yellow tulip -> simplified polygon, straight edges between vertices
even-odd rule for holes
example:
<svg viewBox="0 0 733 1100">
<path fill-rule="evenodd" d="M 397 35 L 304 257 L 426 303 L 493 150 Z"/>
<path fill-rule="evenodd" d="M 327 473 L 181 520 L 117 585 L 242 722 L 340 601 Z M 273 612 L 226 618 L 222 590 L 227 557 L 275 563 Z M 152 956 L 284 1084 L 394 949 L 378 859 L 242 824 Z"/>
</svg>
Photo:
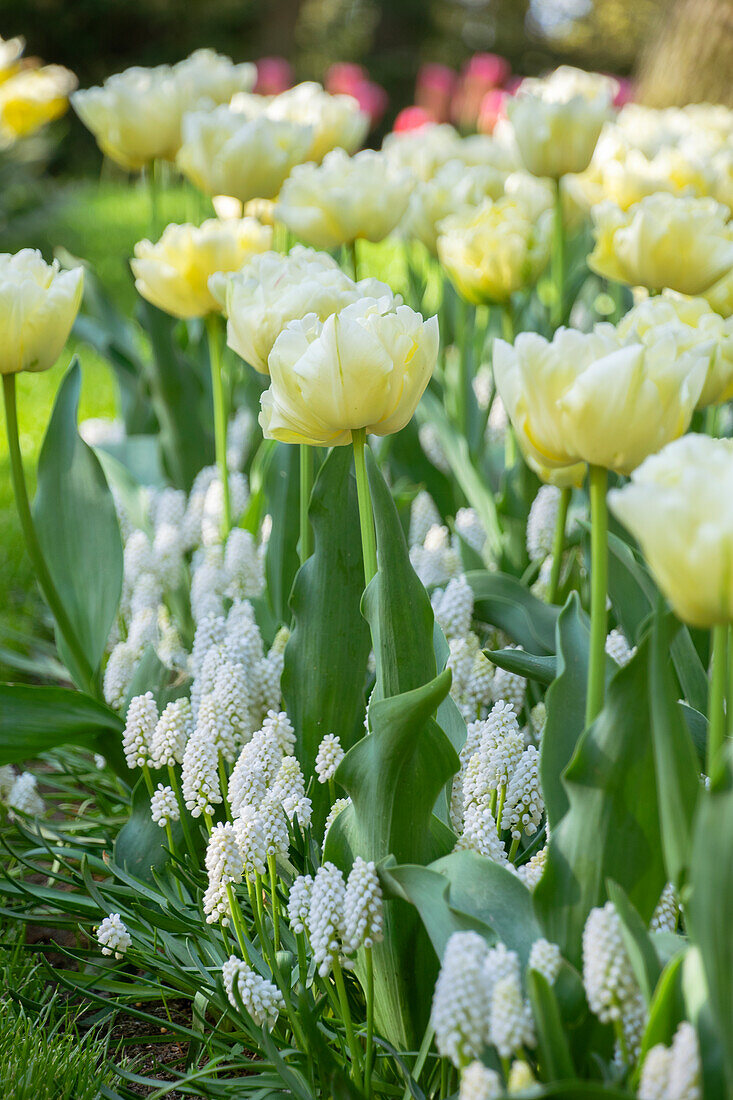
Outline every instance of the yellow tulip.
<svg viewBox="0 0 733 1100">
<path fill-rule="evenodd" d="M 689 198 L 660 193 L 646 197 L 626 211 L 611 203 L 602 203 L 592 209 L 596 240 L 595 248 L 588 258 L 588 265 L 598 274 L 634 286 L 644 286 L 653 290 L 672 289 L 688 295 L 701 295 L 733 265 L 733 228 L 729 221 L 729 209 L 709 198 Z"/>
<path fill-rule="evenodd" d="M 352 431 L 365 428 L 367 433 L 385 435 L 397 432 L 408 423 L 428 383 L 436 362 L 439 342 L 437 317 L 425 322 L 419 314 L 386 298 L 382 299 L 361 299 L 321 322 L 314 314 L 290 323 L 277 338 L 269 358 L 271 386 L 262 396 L 259 420 L 265 436 L 285 442 L 323 446 L 345 445 L 352 442 Z"/>
<path fill-rule="evenodd" d="M 609 78 L 562 65 L 545 79 L 524 79 L 516 95 L 507 99 L 507 113 L 525 168 L 533 174 L 558 179 L 568 173 L 580 173 L 588 167 L 603 125 L 611 116 L 615 83 Z"/>
<path fill-rule="evenodd" d="M 625 315 L 616 329 L 625 341 L 646 343 L 650 338 L 656 340 L 666 328 L 676 334 L 679 349 L 698 347 L 702 353 L 709 348 L 710 362 L 705 383 L 698 402 L 700 408 L 730 400 L 733 396 L 733 318 L 725 320 L 713 311 L 704 298 L 689 298 L 672 291 L 664 291 L 663 295 L 645 299 Z"/>
<path fill-rule="evenodd" d="M 633 474 L 629 484 L 608 494 L 610 508 L 639 542 L 657 583 L 680 618 L 698 628 L 733 623 L 733 512 L 730 503 L 733 498 L 733 441 L 692 434 L 667 445 L 660 453 L 648 458 Z"/>
<path fill-rule="evenodd" d="M 271 246 L 272 230 L 252 217 L 239 220 L 207 220 L 199 227 L 189 224 L 169 225 L 156 243 L 144 239 L 135 245 L 135 258 L 131 262 L 138 292 L 155 306 L 176 317 L 182 318 L 203 317 L 218 309 L 218 304 L 208 287 L 209 278 L 215 273 L 239 270 L 254 254 L 265 251 Z"/>
<path fill-rule="evenodd" d="M 625 344 L 611 324 L 600 324 L 590 334 L 560 327 L 550 342 L 535 333 L 521 333 L 512 346 L 498 339 L 494 346 L 494 373 L 497 387 L 523 451 L 543 467 L 566 467 L 582 462 L 628 474 L 646 457 L 686 431 L 704 384 L 710 359 L 710 349 L 679 349 L 675 332 L 664 332 L 647 344 Z"/>
<path fill-rule="evenodd" d="M 295 168 L 283 186 L 274 215 L 293 231 L 298 237 L 317 248 L 330 249 L 362 238 L 372 241 L 381 241 L 396 227 L 406 210 L 413 184 L 411 176 L 403 170 L 395 168 L 384 155 L 372 150 L 365 150 L 350 158 L 344 150 L 336 149 L 326 155 L 321 165 L 303 164 Z"/>
<path fill-rule="evenodd" d="M 76 86 L 77 81 L 75 75 L 63 66 L 51 65 L 40 68 L 23 70 L 0 85 L 0 134 L 13 140 L 30 135 L 48 123 L 62 116 L 68 108 L 68 96 Z"/>
<path fill-rule="evenodd" d="M 496 201 L 486 200 L 478 207 L 466 209 L 439 222 L 437 247 L 440 261 L 461 295 L 474 304 L 506 302 L 512 293 L 534 283 L 549 261 L 552 229 L 552 215 L 549 209 L 532 209 L 519 198 L 504 196 Z"/>
<path fill-rule="evenodd" d="M 25 248 L 16 254 L 0 254 L 0 373 L 6 375 L 22 371 L 41 372 L 53 366 L 64 348 L 80 306 L 83 290 L 83 269 L 79 267 L 62 271 L 56 261 L 50 265 L 45 263 L 40 252 Z"/>
</svg>

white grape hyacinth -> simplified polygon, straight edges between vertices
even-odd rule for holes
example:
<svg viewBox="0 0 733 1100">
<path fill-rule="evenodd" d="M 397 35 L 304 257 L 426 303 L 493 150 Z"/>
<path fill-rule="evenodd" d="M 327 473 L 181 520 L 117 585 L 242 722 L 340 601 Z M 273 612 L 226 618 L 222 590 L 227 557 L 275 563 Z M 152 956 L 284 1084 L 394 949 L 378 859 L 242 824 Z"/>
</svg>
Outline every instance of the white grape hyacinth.
<svg viewBox="0 0 733 1100">
<path fill-rule="evenodd" d="M 175 793 L 171 787 L 159 783 L 150 800 L 152 820 L 163 829 L 170 824 L 178 821 L 180 816 L 179 807 Z"/>
<path fill-rule="evenodd" d="M 526 543 L 528 555 L 531 562 L 541 562 L 552 553 L 554 535 L 558 514 L 561 491 L 555 486 L 547 484 L 540 487 L 530 508 L 526 530 Z"/>
<path fill-rule="evenodd" d="M 208 886 L 203 898 L 203 907 L 207 923 L 214 923 L 218 921 L 226 925 L 232 914 L 229 902 L 227 887 L 240 883 L 244 873 L 244 865 L 236 831 L 230 822 L 216 824 L 211 832 L 206 850 L 205 865 L 208 877 Z"/>
<path fill-rule="evenodd" d="M 238 1009 L 242 1007 L 247 1011 L 256 1025 L 271 1031 L 276 1024 L 279 1014 L 285 1007 L 283 997 L 276 985 L 258 974 L 245 962 L 232 955 L 222 966 L 222 980 L 227 997 L 233 1008 Z"/>
<path fill-rule="evenodd" d="M 504 1095 L 502 1080 L 497 1072 L 485 1066 L 480 1061 L 473 1061 L 467 1065 L 461 1076 L 459 1092 L 459 1100 L 500 1100 Z"/>
<path fill-rule="evenodd" d="M 37 788 L 37 778 L 31 773 L 26 771 L 15 777 L 7 796 L 7 805 L 10 812 L 9 817 L 14 818 L 17 813 L 22 813 L 31 817 L 38 817 L 43 815 L 45 811 L 45 804 Z"/>
<path fill-rule="evenodd" d="M 288 918 L 292 932 L 296 935 L 301 935 L 306 931 L 314 878 L 310 875 L 300 875 L 293 880 L 290 888 L 288 902 Z"/>
<path fill-rule="evenodd" d="M 530 952 L 528 963 L 528 967 L 543 976 L 551 987 L 559 973 L 562 963 L 562 957 L 559 946 L 541 937 L 533 943 Z"/>
<path fill-rule="evenodd" d="M 312 888 L 307 927 L 315 962 L 321 977 L 328 976 L 335 960 L 340 960 L 344 947 L 344 910 L 346 886 L 341 871 L 330 862 L 326 862 L 317 871 Z"/>
<path fill-rule="evenodd" d="M 616 628 L 611 630 L 607 636 L 605 644 L 605 651 L 619 666 L 624 667 L 632 659 L 636 652 L 636 646 L 630 646 L 623 632 Z"/>
<path fill-rule="evenodd" d="M 157 768 L 170 767 L 182 763 L 186 745 L 193 731 L 193 726 L 190 700 L 185 696 L 167 704 L 158 720 L 151 740 L 150 751 L 153 767 Z"/>
<path fill-rule="evenodd" d="M 638 1094 L 640 1100 L 702 1100 L 702 1070 L 698 1038 L 694 1027 L 687 1020 L 679 1024 L 670 1048 L 660 1043 L 649 1050 L 643 1063 Z"/>
<path fill-rule="evenodd" d="M 119 913 L 112 913 L 104 918 L 97 929 L 97 940 L 101 947 L 102 954 L 108 956 L 114 955 L 114 957 L 120 960 L 131 945 L 132 939 Z"/>
<path fill-rule="evenodd" d="M 204 814 L 213 815 L 215 806 L 222 802 L 222 794 L 219 783 L 218 766 L 218 754 L 215 746 L 209 738 L 195 731 L 188 742 L 184 754 L 181 776 L 183 798 L 187 809 L 195 819 Z"/>
<path fill-rule="evenodd" d="M 345 755 L 339 736 L 334 734 L 326 734 L 320 742 L 315 762 L 315 770 L 319 784 L 325 784 L 334 779 L 338 767 Z"/>
<path fill-rule="evenodd" d="M 437 589 L 432 593 L 431 601 L 436 620 L 441 627 L 447 639 L 465 637 L 470 631 L 474 605 L 474 596 L 464 573 L 450 579 L 445 589 Z"/>
<path fill-rule="evenodd" d="M 133 697 L 128 708 L 123 736 L 122 745 L 127 765 L 130 769 L 152 765 L 151 746 L 152 740 L 159 717 L 157 706 L 152 691 Z"/>
<path fill-rule="evenodd" d="M 437 1049 L 441 1056 L 449 1058 L 453 1065 L 460 1069 L 479 1058 L 486 1041 L 486 1031 L 490 1004 L 484 969 L 488 948 L 482 937 L 477 932 L 454 932 L 447 943 L 440 972 L 436 983 L 431 1010 L 431 1024 L 434 1030 Z"/>
<path fill-rule="evenodd" d="M 368 949 L 383 939 L 383 912 L 382 891 L 374 862 L 368 862 L 357 856 L 347 879 L 344 906 L 344 942 L 347 951 L 356 952 L 362 947 Z"/>
<path fill-rule="evenodd" d="M 520 984 L 515 976 L 501 978 L 495 985 L 492 992 L 491 1001 L 489 1030 L 490 1040 L 501 1058 L 507 1058 L 526 1047 L 533 1047 L 536 1043 L 534 1023 L 529 1005 L 523 998 Z"/>
<path fill-rule="evenodd" d="M 637 997 L 639 990 L 623 939 L 620 919 L 613 903 L 609 901 L 602 907 L 592 909 L 587 919 L 583 933 L 583 981 L 589 1006 L 594 1014 L 604 1023 L 622 1021 L 626 1009 Z"/>
</svg>

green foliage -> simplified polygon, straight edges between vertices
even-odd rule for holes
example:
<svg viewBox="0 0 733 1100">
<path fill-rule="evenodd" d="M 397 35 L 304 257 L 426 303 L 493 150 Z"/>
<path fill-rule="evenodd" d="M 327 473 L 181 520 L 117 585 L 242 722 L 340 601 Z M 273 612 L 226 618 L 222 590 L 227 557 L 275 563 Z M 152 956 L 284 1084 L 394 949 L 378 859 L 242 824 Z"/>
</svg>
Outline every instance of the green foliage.
<svg viewBox="0 0 733 1100">
<path fill-rule="evenodd" d="M 91 668 L 98 670 L 119 602 L 122 584 L 122 545 L 114 503 L 99 461 L 94 453 L 81 439 L 76 430 L 81 379 L 79 364 L 74 362 L 59 391 L 39 459 L 38 486 L 33 509 L 36 531 L 54 583 Z M 62 656 L 78 683 L 84 683 L 84 677 L 60 634 L 57 641 Z"/>
<path fill-rule="evenodd" d="M 294 625 L 286 648 L 282 683 L 285 705 L 296 732 L 298 757 L 306 775 L 312 775 L 318 746 L 326 733 L 337 733 L 345 750 L 351 747 L 363 732 L 364 696 L 367 660 L 370 646 L 369 631 L 359 612 L 364 580 L 357 501 L 350 447 L 334 448 L 319 471 L 312 494 L 309 513 L 313 529 L 314 552 L 297 574 L 290 601 Z M 328 810 L 326 785 L 316 784 L 311 791 L 316 831 L 321 829 Z M 297 455 L 297 447 L 287 449 Z"/>
</svg>

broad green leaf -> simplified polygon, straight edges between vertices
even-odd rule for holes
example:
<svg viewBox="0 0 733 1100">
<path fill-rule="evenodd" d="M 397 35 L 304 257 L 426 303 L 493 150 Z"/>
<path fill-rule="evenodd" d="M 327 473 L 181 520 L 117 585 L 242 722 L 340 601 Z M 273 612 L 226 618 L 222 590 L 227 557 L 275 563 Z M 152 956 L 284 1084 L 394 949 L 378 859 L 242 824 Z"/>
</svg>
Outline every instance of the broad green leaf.
<svg viewBox="0 0 733 1100">
<path fill-rule="evenodd" d="M 286 707 L 296 733 L 297 754 L 306 775 L 312 775 L 319 743 L 327 733 L 336 733 L 347 751 L 363 733 L 364 693 L 370 643 L 369 628 L 359 612 L 364 580 L 357 500 L 350 447 L 334 448 L 319 471 L 311 497 L 310 512 L 314 541 L 314 552 L 297 573 L 290 601 L 294 626 L 285 650 L 282 683 Z M 327 786 L 316 783 L 311 789 L 316 831 L 320 830 L 329 810 Z"/>
<path fill-rule="evenodd" d="M 700 770 L 704 770 L 707 754 L 708 721 L 706 716 L 679 699 L 678 704 L 694 747 L 696 757 Z"/>
<path fill-rule="evenodd" d="M 498 667 L 545 685 L 550 685 L 557 676 L 557 660 L 555 656 L 537 656 L 522 650 L 509 648 L 497 650 L 483 650 L 484 654 L 492 663 Z"/>
<path fill-rule="evenodd" d="M 119 717 L 104 704 L 78 691 L 60 687 L 1 684 L 0 689 L 0 765 L 21 762 L 66 744 L 78 744 L 103 755 L 122 777 L 130 779 L 121 748 L 121 739 L 124 726 Z"/>
<path fill-rule="evenodd" d="M 294 579 L 299 567 L 297 545 L 299 533 L 299 447 L 278 442 L 267 457 L 264 478 L 266 509 L 272 518 L 272 529 L 267 546 L 265 568 L 268 593 L 273 613 L 279 622 L 287 624 L 290 619 L 288 604 Z"/>
<path fill-rule="evenodd" d="M 700 795 L 694 825 L 690 874 L 690 895 L 686 905 L 686 914 L 692 939 L 698 945 L 707 987 L 709 1003 L 722 1046 L 728 1088 L 733 1094 L 733 937 L 731 933 L 731 914 L 733 910 L 733 777 L 729 758 L 725 772 L 714 788 Z"/>
<path fill-rule="evenodd" d="M 562 777 L 585 727 L 585 709 L 590 633 L 587 617 L 581 608 L 577 594 L 573 593 L 559 615 L 556 629 L 557 675 L 545 695 L 547 713 L 546 724 L 540 749 L 540 773 L 547 817 L 550 827 L 554 828 L 568 809 L 568 797 Z"/>
<path fill-rule="evenodd" d="M 362 611 L 370 626 L 377 668 L 376 682 L 372 698 L 373 702 L 410 691 L 433 680 L 437 671 L 433 637 L 434 616 L 428 595 L 411 565 L 405 539 L 389 489 L 371 453 L 366 451 L 367 468 L 375 522 L 378 560 L 378 572 L 367 587 L 362 600 Z"/>
<path fill-rule="evenodd" d="M 169 861 L 166 831 L 152 820 L 149 795 L 142 776 L 133 788 L 130 816 L 118 833 L 114 843 L 114 862 L 134 877 L 146 883 L 154 883 L 154 871 L 160 872 Z M 184 852 L 184 841 L 181 822 L 171 823 L 174 844 L 179 852 Z M 163 783 L 168 781 L 160 772 Z"/>
<path fill-rule="evenodd" d="M 701 952 L 698 947 L 694 945 L 685 953 L 682 972 L 682 985 L 687 1017 L 696 1027 L 703 1070 L 703 1100 L 718 1100 L 726 1095 L 723 1045 L 711 1002 Z"/>
<path fill-rule="evenodd" d="M 478 571 L 465 574 L 474 595 L 476 617 L 502 630 L 510 636 L 513 641 L 532 653 L 542 655 L 555 653 L 555 630 L 559 609 L 544 603 L 525 588 L 518 579 L 507 574 Z"/>
<path fill-rule="evenodd" d="M 371 731 L 349 751 L 337 770 L 336 779 L 352 798 L 352 804 L 339 815 L 327 836 L 324 856 L 347 870 L 356 855 L 378 862 L 392 854 L 398 863 L 426 864 L 450 851 L 456 841 L 452 833 L 431 813 L 439 793 L 458 768 L 458 756 L 433 717 L 450 686 L 449 670 L 426 684 L 400 695 L 374 702 L 369 710 Z M 374 947 L 376 1012 L 378 1026 L 388 1040 L 413 1050 L 425 1027 L 438 963 L 422 929 L 415 909 L 400 900 L 386 902 L 384 940 Z"/>
<path fill-rule="evenodd" d="M 176 321 L 142 299 L 138 306 L 139 317 L 150 339 L 152 350 L 152 363 L 145 363 L 153 405 L 160 427 L 159 439 L 166 469 L 176 487 L 189 490 L 199 469 L 214 462 L 213 423 L 212 402 L 208 368 L 182 352 L 175 339 Z"/>
<path fill-rule="evenodd" d="M 447 736 L 454 749 L 459 754 L 465 743 L 467 734 L 466 723 L 453 697 L 449 693 L 439 706 L 436 717 L 437 723 Z M 448 643 L 439 624 L 434 622 L 434 648 L 438 672 L 443 671 L 446 667 L 450 652 Z M 451 786 L 449 782 L 443 789 L 433 812 L 450 828 L 450 806 Z"/>
<path fill-rule="evenodd" d="M 666 881 L 662 854 L 654 759 L 648 702 L 649 646 L 645 641 L 627 666 L 618 670 L 608 686 L 605 706 L 593 724 L 585 731 L 563 776 L 569 802 L 568 810 L 551 831 L 546 868 L 534 892 L 535 909 L 548 939 L 560 945 L 563 955 L 577 968 L 581 963 L 581 937 L 589 911 L 607 900 L 606 883 L 609 878 L 621 885 L 643 920 L 649 922 Z"/>
<path fill-rule="evenodd" d="M 650 661 L 649 701 L 660 816 L 661 836 L 668 879 L 679 889 L 685 884 L 689 867 L 694 814 L 700 790 L 697 755 L 677 699 L 669 662 L 669 625 L 659 613 L 655 618 L 652 630 Z"/>
<path fill-rule="evenodd" d="M 114 503 L 98 458 L 77 433 L 77 418 L 82 372 L 75 359 L 60 387 L 39 457 L 37 490 L 33 510 L 38 539 L 60 599 L 75 631 L 84 655 L 93 671 L 98 670 L 117 610 L 122 588 L 122 544 Z M 58 643 L 61 656 L 78 684 L 85 684 L 85 679 L 59 633 Z"/>
<path fill-rule="evenodd" d="M 576 1075 L 563 1026 L 559 1006 L 553 989 L 542 974 L 530 969 L 527 976 L 527 987 L 537 1031 L 537 1041 L 544 1077 L 552 1081 L 571 1079 Z"/>
<path fill-rule="evenodd" d="M 638 984 L 647 1004 L 651 1003 L 652 997 L 661 973 L 661 966 L 650 937 L 647 926 L 629 900 L 624 890 L 615 882 L 610 879 L 607 883 L 608 898 L 613 902 L 621 922 L 621 934 Z"/>
</svg>

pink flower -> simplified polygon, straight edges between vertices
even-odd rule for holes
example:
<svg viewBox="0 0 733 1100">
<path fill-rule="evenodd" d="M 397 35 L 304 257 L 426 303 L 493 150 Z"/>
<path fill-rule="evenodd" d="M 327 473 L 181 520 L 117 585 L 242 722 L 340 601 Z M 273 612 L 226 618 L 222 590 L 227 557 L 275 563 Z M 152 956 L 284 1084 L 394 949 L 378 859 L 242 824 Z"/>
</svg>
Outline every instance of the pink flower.
<svg viewBox="0 0 733 1100">
<path fill-rule="evenodd" d="M 382 86 L 370 80 L 363 80 L 352 89 L 350 93 L 358 101 L 361 108 L 369 115 L 372 129 L 377 125 L 385 113 L 389 99 L 387 92 Z"/>
<path fill-rule="evenodd" d="M 431 112 L 438 121 L 444 121 L 448 119 L 450 111 L 450 102 L 456 86 L 457 77 L 454 71 L 448 67 L 440 64 L 429 63 L 422 65 L 417 75 L 416 88 L 416 104 Z"/>
<path fill-rule="evenodd" d="M 354 89 L 359 85 L 369 79 L 369 75 L 366 69 L 359 64 L 348 62 L 337 62 L 330 66 L 326 74 L 324 85 L 327 91 L 333 94 L 349 94 L 354 95 Z"/>
<path fill-rule="evenodd" d="M 511 69 L 509 62 L 504 58 L 496 54 L 490 53 L 476 53 L 469 61 L 464 70 L 464 78 L 468 81 L 476 81 L 487 86 L 497 87 L 503 85 L 510 75 Z"/>
<path fill-rule="evenodd" d="M 487 91 L 481 102 L 477 124 L 477 129 L 483 133 L 492 133 L 499 119 L 506 117 L 506 101 L 509 93 L 502 89 L 495 88 Z"/>
<path fill-rule="evenodd" d="M 281 93 L 293 85 L 293 69 L 287 59 L 280 57 L 267 57 L 259 59 L 256 63 L 257 71 L 257 77 L 254 92 L 265 95 L 273 95 Z"/>
<path fill-rule="evenodd" d="M 398 114 L 395 120 L 393 127 L 394 132 L 404 132 L 421 128 L 427 125 L 435 124 L 438 120 L 429 111 L 422 107 L 415 105 L 402 109 Z"/>
</svg>

